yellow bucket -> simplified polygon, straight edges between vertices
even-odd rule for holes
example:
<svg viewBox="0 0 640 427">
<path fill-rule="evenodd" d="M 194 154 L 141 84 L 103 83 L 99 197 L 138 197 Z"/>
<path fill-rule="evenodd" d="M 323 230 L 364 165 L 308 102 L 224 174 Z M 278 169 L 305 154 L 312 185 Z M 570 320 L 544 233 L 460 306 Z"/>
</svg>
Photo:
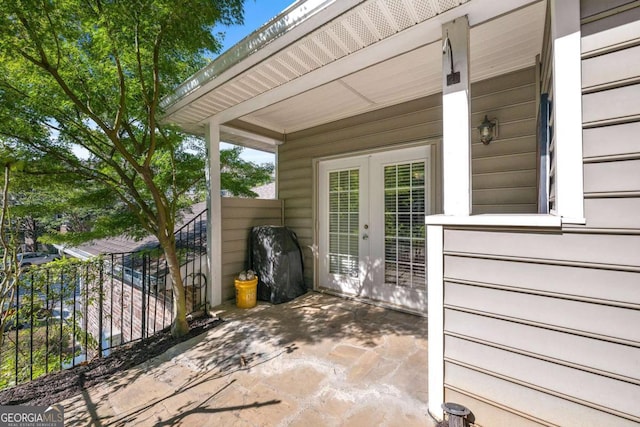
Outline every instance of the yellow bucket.
<svg viewBox="0 0 640 427">
<path fill-rule="evenodd" d="M 243 280 L 235 279 L 236 299 L 237 307 L 245 309 L 255 307 L 257 303 L 257 287 L 258 279 L 257 277 L 251 280 Z"/>
</svg>

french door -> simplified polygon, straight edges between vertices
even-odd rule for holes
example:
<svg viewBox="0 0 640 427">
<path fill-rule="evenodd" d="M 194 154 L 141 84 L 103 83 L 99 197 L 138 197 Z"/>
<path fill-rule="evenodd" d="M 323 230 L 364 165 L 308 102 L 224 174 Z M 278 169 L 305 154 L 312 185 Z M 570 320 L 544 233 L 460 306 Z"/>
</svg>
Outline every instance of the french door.
<svg viewBox="0 0 640 427">
<path fill-rule="evenodd" d="M 335 160 L 322 161 L 319 165 L 319 286 L 339 293 L 366 298 L 390 304 L 412 311 L 426 313 L 426 242 L 424 218 L 430 211 L 429 146 L 412 148 Z"/>
</svg>

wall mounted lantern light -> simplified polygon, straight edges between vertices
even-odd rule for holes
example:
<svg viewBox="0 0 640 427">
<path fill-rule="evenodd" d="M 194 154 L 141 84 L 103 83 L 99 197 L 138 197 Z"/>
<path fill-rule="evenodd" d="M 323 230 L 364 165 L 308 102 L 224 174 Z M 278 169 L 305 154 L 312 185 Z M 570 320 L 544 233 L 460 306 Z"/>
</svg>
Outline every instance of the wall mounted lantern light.
<svg viewBox="0 0 640 427">
<path fill-rule="evenodd" d="M 480 133 L 480 139 L 483 144 L 487 145 L 495 138 L 497 138 L 497 119 L 489 120 L 486 114 L 483 121 L 477 128 Z"/>
</svg>

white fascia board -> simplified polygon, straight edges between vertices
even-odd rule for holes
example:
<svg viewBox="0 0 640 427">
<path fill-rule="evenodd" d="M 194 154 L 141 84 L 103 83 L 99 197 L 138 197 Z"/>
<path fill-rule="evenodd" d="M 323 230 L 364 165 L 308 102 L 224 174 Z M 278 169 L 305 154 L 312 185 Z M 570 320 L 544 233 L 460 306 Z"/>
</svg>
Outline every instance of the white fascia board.
<svg viewBox="0 0 640 427">
<path fill-rule="evenodd" d="M 445 23 L 463 15 L 468 15 L 470 25 L 476 25 L 527 5 L 538 2 L 527 0 L 514 0 L 506 2 L 497 2 L 490 0 L 472 0 L 378 42 L 366 48 L 353 53 L 266 92 L 228 108 L 216 115 L 218 122 L 223 123 L 245 116 L 263 108 L 305 92 L 384 61 L 441 39 L 441 26 Z M 248 70 L 255 64 L 249 61 L 250 56 L 243 64 L 242 72 Z M 211 118 L 206 118 L 200 123 L 205 123 Z"/>
<path fill-rule="evenodd" d="M 287 10 L 239 42 L 208 65 L 204 67 L 180 85 L 173 93 L 162 101 L 167 104 L 165 116 L 169 116 L 181 108 L 227 82 L 318 28 L 356 6 L 365 0 L 307 0 L 293 6 L 292 10 Z M 216 74 L 215 69 L 218 64 L 225 60 L 225 56 L 233 56 L 235 51 L 247 51 L 245 58 L 240 58 L 232 65 L 228 67 L 222 67 L 220 74 Z M 256 43 L 257 47 L 248 47 L 251 43 Z M 285 27 L 284 33 L 280 27 Z"/>
<path fill-rule="evenodd" d="M 553 215 L 535 214 L 478 214 L 480 215 L 460 216 L 438 215 L 425 216 L 425 224 L 430 225 L 457 226 L 484 226 L 507 227 L 535 227 L 556 228 L 561 226 L 563 221 L 561 217 Z"/>
</svg>

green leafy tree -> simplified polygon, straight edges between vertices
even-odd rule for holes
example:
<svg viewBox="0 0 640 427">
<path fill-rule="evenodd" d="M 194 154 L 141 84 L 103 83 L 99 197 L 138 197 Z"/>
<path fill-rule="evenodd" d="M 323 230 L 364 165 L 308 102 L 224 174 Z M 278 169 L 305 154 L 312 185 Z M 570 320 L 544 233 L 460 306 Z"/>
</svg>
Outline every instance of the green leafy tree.
<svg viewBox="0 0 640 427">
<path fill-rule="evenodd" d="M 40 242 L 45 244 L 56 243 L 67 245 L 76 245 L 91 240 L 113 235 L 113 228 L 124 229 L 120 226 L 110 227 L 115 223 L 121 221 L 123 216 L 128 219 L 127 208 L 111 190 L 101 185 L 83 180 L 78 180 L 76 176 L 69 174 L 54 174 L 45 159 L 41 158 L 37 161 L 32 161 L 19 176 L 14 179 L 12 187 L 13 213 L 20 221 L 25 237 L 29 237 L 35 247 Z M 134 234 L 130 228 L 129 234 Z"/>
<path fill-rule="evenodd" d="M 106 188 L 79 181 L 72 175 L 50 173 L 52 163 L 44 157 L 32 158 L 24 172 L 14 177 L 12 183 L 12 211 L 15 217 L 19 218 L 24 234 L 34 245 L 26 250 L 37 250 L 38 242 L 46 244 L 54 243 L 72 246 L 91 240 L 113 235 L 114 219 L 120 219 L 127 208 Z M 267 163 L 259 165 L 245 160 L 241 157 L 242 146 L 221 150 L 221 188 L 234 196 L 247 197 L 257 197 L 252 188 L 272 182 L 274 165 Z M 205 200 L 206 190 L 203 170 L 202 179 L 192 191 L 195 202 Z M 204 142 L 198 143 L 194 142 L 193 149 L 205 156 Z"/>
<path fill-rule="evenodd" d="M 29 164 L 22 173 L 13 176 L 12 181 L 11 196 L 12 214 L 20 226 L 21 238 L 25 251 L 35 251 L 40 250 L 39 237 L 54 230 L 59 220 L 55 214 L 60 212 L 65 200 L 69 197 L 65 192 L 73 192 L 75 188 L 84 189 L 84 185 L 78 185 L 78 182 L 69 182 L 66 175 L 58 176 L 52 176 L 46 175 L 47 166 L 43 165 L 42 159 L 37 160 L 32 157 Z"/>
<path fill-rule="evenodd" d="M 171 331 L 176 337 L 188 331 L 183 285 L 176 250 L 174 234 L 178 211 L 192 202 L 189 191 L 202 178 L 203 158 L 190 151 L 183 135 L 173 128 L 161 124 L 160 100 L 179 83 L 202 66 L 206 54 L 217 51 L 221 45 L 211 31 L 216 22 L 230 25 L 242 22 L 242 0 L 142 0 L 134 1 L 76 0 L 15 0 L 0 3 L 0 136 L 22 143 L 57 160 L 49 172 L 74 176 L 88 183 L 108 189 L 126 209 L 113 218 L 111 232 L 116 235 L 124 231 L 134 236 L 142 231 L 156 235 L 168 264 L 173 284 L 174 302 L 174 323 Z M 90 153 L 89 161 L 79 158 L 73 150 L 79 145 Z"/>
<path fill-rule="evenodd" d="M 267 163 L 260 165 L 241 159 L 242 147 L 235 147 L 228 149 L 220 150 L 221 174 L 221 189 L 226 190 L 234 196 L 253 197 L 257 197 L 256 193 L 252 191 L 252 188 L 271 182 L 273 179 L 274 165 Z"/>
</svg>

